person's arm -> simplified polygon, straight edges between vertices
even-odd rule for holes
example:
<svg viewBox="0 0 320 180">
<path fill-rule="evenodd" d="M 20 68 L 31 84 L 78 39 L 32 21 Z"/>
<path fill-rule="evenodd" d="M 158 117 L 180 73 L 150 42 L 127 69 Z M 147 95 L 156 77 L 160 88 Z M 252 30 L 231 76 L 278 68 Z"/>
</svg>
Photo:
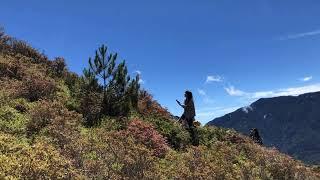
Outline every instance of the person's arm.
<svg viewBox="0 0 320 180">
<path fill-rule="evenodd" d="M 181 104 L 180 101 L 176 100 L 179 105 L 183 108 L 187 107 L 186 106 Z"/>
</svg>

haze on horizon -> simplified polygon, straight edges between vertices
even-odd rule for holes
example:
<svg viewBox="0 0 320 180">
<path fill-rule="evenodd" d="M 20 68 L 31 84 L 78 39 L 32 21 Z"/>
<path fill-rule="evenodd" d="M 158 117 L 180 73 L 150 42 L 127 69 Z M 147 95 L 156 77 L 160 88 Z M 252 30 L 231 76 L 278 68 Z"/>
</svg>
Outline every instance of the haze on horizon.
<svg viewBox="0 0 320 180">
<path fill-rule="evenodd" d="M 110 50 L 119 53 L 119 57 L 127 61 L 132 74 L 141 73 L 143 87 L 150 91 L 161 104 L 167 107 L 174 115 L 181 115 L 182 109 L 176 104 L 175 99 L 183 100 L 183 94 L 186 89 L 190 90 L 194 93 L 197 112 L 197 119 L 204 123 L 250 103 L 260 98 L 288 95 L 295 95 L 311 92 L 320 91 L 319 67 L 320 25 L 318 18 L 320 17 L 320 1 L 311 0 L 301 1 L 252 0 L 242 1 L 217 1 L 207 0 L 199 2 L 188 0 L 167 1 L 150 1 L 145 0 L 129 1 L 122 0 L 114 1 L 74 1 L 47 1 L 33 0 L 29 1 L 3 0 L 0 7 L 0 25 L 4 27 L 7 33 L 13 36 L 27 41 L 34 46 L 42 50 L 50 57 L 62 56 L 66 58 L 69 69 L 80 74 L 83 68 L 87 66 L 88 57 L 93 55 L 95 48 L 103 43 L 107 44 Z"/>
</svg>

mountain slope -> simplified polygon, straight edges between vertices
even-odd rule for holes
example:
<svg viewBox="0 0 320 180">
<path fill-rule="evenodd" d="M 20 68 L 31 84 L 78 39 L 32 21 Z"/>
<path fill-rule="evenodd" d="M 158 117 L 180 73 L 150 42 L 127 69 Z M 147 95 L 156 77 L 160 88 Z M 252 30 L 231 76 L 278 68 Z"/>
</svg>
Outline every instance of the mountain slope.
<svg viewBox="0 0 320 180">
<path fill-rule="evenodd" d="M 274 146 L 279 149 L 279 150 L 305 162 L 319 164 L 320 162 L 320 92 L 299 95 L 301 96 L 288 96 L 260 99 L 247 107 L 241 108 L 220 118 L 217 118 L 207 124 L 210 125 L 214 125 L 229 128 L 233 128 L 238 131 L 248 135 L 250 128 L 258 128 L 265 144 L 268 146 Z"/>
<path fill-rule="evenodd" d="M 320 179 L 319 170 L 310 167 L 274 149 L 257 145 L 248 138 L 232 130 L 215 127 L 200 127 L 196 128 L 200 146 L 193 146 L 189 133 L 184 127 L 170 116 L 170 113 L 154 100 L 148 92 L 144 91 L 139 92 L 137 109 L 132 109 L 127 115 L 115 116 L 101 115 L 100 102 L 102 95 L 86 93 L 94 91 L 95 84 L 81 76 L 69 72 L 64 63 L 63 59 L 50 60 L 26 43 L 12 39 L 3 35 L 0 30 L 0 179 L 167 179 L 302 179 Z M 97 118 L 99 123 L 92 126 L 87 125 L 86 117 Z"/>
</svg>

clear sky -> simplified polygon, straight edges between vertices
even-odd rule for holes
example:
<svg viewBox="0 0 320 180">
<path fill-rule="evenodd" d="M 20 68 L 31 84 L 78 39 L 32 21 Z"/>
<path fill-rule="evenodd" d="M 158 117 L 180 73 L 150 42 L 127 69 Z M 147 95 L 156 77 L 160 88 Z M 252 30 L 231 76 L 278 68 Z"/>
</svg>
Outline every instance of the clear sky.
<svg viewBox="0 0 320 180">
<path fill-rule="evenodd" d="M 285 95 L 293 95 L 320 90 L 320 0 L 246 0 L 241 1 L 229 0 L 125 0 L 57 0 L 53 1 L 35 0 L 22 1 L 18 0 L 2 0 L 0 6 L 0 25 L 4 26 L 7 33 L 20 39 L 25 40 L 51 57 L 62 56 L 66 58 L 69 69 L 80 74 L 87 63 L 88 57 L 93 55 L 96 48 L 103 43 L 107 44 L 110 50 L 119 53 L 119 57 L 126 60 L 132 74 L 139 70 L 142 76 L 144 88 L 148 89 L 160 103 L 176 115 L 180 115 L 182 111 L 176 103 L 175 99 L 183 100 L 183 94 L 186 89 L 191 90 L 194 95 L 198 119 L 203 123 L 243 106 L 248 105 L 258 98 Z"/>
</svg>

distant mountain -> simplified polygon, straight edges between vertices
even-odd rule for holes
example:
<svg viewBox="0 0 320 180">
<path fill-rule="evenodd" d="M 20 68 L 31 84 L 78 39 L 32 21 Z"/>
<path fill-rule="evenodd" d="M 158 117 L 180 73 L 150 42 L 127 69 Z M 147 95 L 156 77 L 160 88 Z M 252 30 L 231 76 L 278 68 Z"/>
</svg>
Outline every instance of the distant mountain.
<svg viewBox="0 0 320 180">
<path fill-rule="evenodd" d="M 260 99 L 249 106 L 241 108 L 220 118 L 217 118 L 209 122 L 208 125 L 212 125 L 235 129 L 236 130 L 245 134 L 249 134 L 249 129 L 254 127 L 258 128 L 263 139 L 264 144 L 268 146 L 274 146 L 281 151 L 307 163 L 316 164 L 320 164 L 320 92 L 299 95 L 301 96 L 288 96 Z"/>
</svg>

